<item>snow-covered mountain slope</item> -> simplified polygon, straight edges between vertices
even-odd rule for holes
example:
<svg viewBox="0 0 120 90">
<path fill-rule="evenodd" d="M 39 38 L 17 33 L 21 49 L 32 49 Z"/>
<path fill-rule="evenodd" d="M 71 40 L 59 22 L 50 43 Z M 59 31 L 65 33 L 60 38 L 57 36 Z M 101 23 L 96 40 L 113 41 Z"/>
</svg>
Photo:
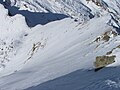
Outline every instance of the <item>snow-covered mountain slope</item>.
<svg viewBox="0 0 120 90">
<path fill-rule="evenodd" d="M 82 70 L 78 70 L 69 74 L 53 80 L 46 82 L 36 86 L 31 87 L 27 89 L 24 90 L 119 90 L 120 86 L 120 80 L 119 75 L 120 77 L 119 68 L 120 70 L 119 66 L 118 68 L 105 68 L 96 73 L 94 71 Z"/>
<path fill-rule="evenodd" d="M 90 19 L 94 17 L 98 17 L 103 15 L 107 13 L 111 14 L 112 15 L 116 18 L 119 19 L 120 13 L 119 14 L 120 6 L 119 8 L 120 4 L 120 0 L 5 0 L 7 5 L 15 6 L 20 8 L 20 10 L 28 10 L 34 12 L 48 12 L 59 13 L 67 15 L 72 17 L 78 20 L 79 20 L 80 23 L 83 23 Z"/>
<path fill-rule="evenodd" d="M 80 22 L 85 22 L 83 21 L 90 20 L 88 19 L 95 17 L 92 14 L 90 9 L 84 5 L 81 1 L 77 1 L 71 0 L 72 1 L 62 0 L 6 0 L 6 5 L 9 6 L 9 5 L 19 7 L 21 11 L 22 10 L 28 10 L 34 12 L 46 12 L 59 13 L 67 15 L 76 18 L 74 19 L 79 19 Z"/>
<path fill-rule="evenodd" d="M 100 1 L 97 5 L 95 0 L 90 1 L 80 0 L 20 0 L 11 0 L 11 3 L 9 0 L 2 5 L 0 3 L 0 15 L 1 19 L 0 24 L 0 90 L 21 90 L 47 82 L 56 78 L 61 77 L 67 74 L 71 73 L 70 75 L 73 79 L 74 75 L 70 72 L 72 72 L 76 74 L 75 70 L 80 70 L 79 74 L 77 74 L 79 81 L 76 89 L 73 83 L 71 78 L 67 85 L 73 86 L 71 89 L 78 90 L 87 90 L 90 88 L 94 88 L 91 90 L 97 90 L 95 89 L 101 90 L 101 86 L 105 86 L 105 90 L 107 88 L 111 90 L 111 85 L 114 85 L 111 80 L 115 80 L 119 77 L 119 73 L 114 73 L 110 75 L 108 73 L 114 72 L 118 72 L 120 63 L 119 56 L 119 47 L 120 43 L 119 28 L 119 6 L 113 7 L 117 3 L 112 1 L 108 3 L 108 0 L 102 0 L 102 6 Z M 70 16 L 70 17 L 64 17 L 59 19 L 52 20 L 47 23 L 43 25 L 37 22 L 37 26 L 31 28 L 27 26 L 26 17 L 24 17 L 23 13 L 18 13 L 14 16 L 9 16 L 12 10 L 14 14 L 15 9 L 11 9 L 16 6 L 21 8 L 17 11 L 24 10 L 28 9 L 27 13 L 28 12 L 32 11 L 35 15 L 33 18 L 35 17 L 37 13 L 41 14 L 40 12 L 55 14 L 59 14 L 63 15 L 64 14 Z M 117 69 L 105 69 L 97 73 L 92 71 L 90 73 L 89 70 L 94 69 L 94 62 L 96 57 L 104 55 L 109 55 L 107 56 L 116 55 L 115 62 L 107 67 L 117 67 Z M 78 22 L 71 18 L 71 17 L 75 16 L 69 13 L 77 14 Z M 68 90 L 71 87 L 64 86 L 62 90 Z M 61 90 L 61 88 L 55 87 L 50 90 Z M 112 87 L 114 89 L 119 89 L 119 82 L 117 87 Z M 42 21 L 46 18 L 40 19 L 37 17 L 40 22 L 44 22 Z M 80 83 L 80 81 L 86 80 L 87 77 L 87 82 Z M 49 89 L 50 88 L 46 86 L 45 90 L 49 90 Z M 109 10 L 102 8 L 106 6 Z M 82 20 L 87 22 L 80 23 Z M 91 18 L 90 15 L 96 16 Z M 83 16 L 79 16 L 80 13 Z M 27 20 L 31 20 L 29 17 Z M 109 37 L 106 40 L 106 36 Z M 105 74 L 109 76 L 107 78 Z M 105 81 L 107 83 L 101 83 Z M 7 9 L 2 6 L 4 5 Z M 35 21 L 31 23 L 36 23 Z M 91 80 L 91 75 L 93 76 Z M 58 83 L 60 82 L 58 78 Z M 66 10 L 70 10 L 69 12 Z M 94 14 L 97 13 L 99 14 Z"/>
</svg>

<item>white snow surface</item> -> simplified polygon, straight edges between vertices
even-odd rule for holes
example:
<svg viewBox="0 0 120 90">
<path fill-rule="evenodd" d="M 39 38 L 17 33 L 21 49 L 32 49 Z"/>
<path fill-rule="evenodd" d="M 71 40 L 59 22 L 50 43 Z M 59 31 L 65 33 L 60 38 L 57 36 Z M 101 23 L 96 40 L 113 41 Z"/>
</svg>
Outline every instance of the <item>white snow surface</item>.
<svg viewBox="0 0 120 90">
<path fill-rule="evenodd" d="M 65 14 L 79 20 L 81 22 L 85 22 L 91 18 L 93 18 L 93 16 L 101 16 L 109 12 L 111 14 L 117 18 L 120 18 L 119 15 L 120 17 L 119 9 L 120 11 L 120 0 L 3 0 L 5 1 L 12 6 L 15 6 L 20 8 L 20 10 L 28 10 L 34 12 L 50 12 L 48 11 L 55 13 L 60 13 Z M 93 2 L 100 2 L 98 3 L 102 6 L 95 5 L 97 4 Z"/>
<path fill-rule="evenodd" d="M 65 75 L 75 71 L 78 70 L 86 70 L 93 69 L 94 67 L 93 63 L 94 63 L 96 56 L 100 56 L 104 55 L 111 50 L 116 47 L 120 44 L 120 37 L 119 35 L 115 37 L 111 36 L 110 40 L 106 42 L 102 40 L 98 42 L 94 42 L 96 38 L 102 35 L 106 32 L 111 30 L 116 32 L 116 31 L 113 27 L 109 25 L 110 20 L 112 20 L 110 14 L 105 11 L 104 15 L 87 20 L 87 22 L 83 23 L 75 22 L 74 19 L 69 18 L 66 18 L 45 24 L 46 25 L 38 25 L 34 27 L 31 28 L 27 26 L 24 16 L 18 14 L 12 17 L 8 16 L 8 10 L 6 9 L 1 5 L 0 6 L 0 18 L 1 16 L 0 25 L 0 90 L 21 90 L 26 89 L 33 86 L 36 86 L 43 83 Z M 39 3 L 45 4 L 44 8 L 39 7 L 38 11 L 33 5 L 37 6 L 37 5 L 33 3 L 37 3 L 37 0 L 30 0 L 30 2 L 29 2 L 25 0 L 21 0 L 21 2 L 18 0 L 16 1 L 21 3 L 15 3 L 14 0 L 13 1 L 12 5 L 15 5 L 20 7 L 23 3 L 28 3 L 28 5 L 30 5 L 28 9 L 39 12 L 44 11 L 44 12 L 48 12 L 45 8 L 52 8 L 48 10 L 57 13 L 61 11 L 59 7 L 59 5 L 63 5 L 65 4 L 59 4 L 64 2 L 61 0 L 39 0 Z M 84 21 L 88 17 L 90 13 L 96 12 L 94 9 L 101 8 L 97 6 L 93 7 L 89 6 L 92 4 L 90 1 L 88 6 L 92 9 L 93 9 L 92 12 L 85 6 L 87 4 L 85 0 L 84 0 L 80 2 L 85 4 L 82 6 L 82 14 L 86 15 Z M 109 67 L 115 67 L 120 65 L 119 54 L 119 49 L 115 49 L 111 55 L 116 55 L 116 62 L 108 66 Z M 109 86 L 114 84 L 114 81 L 110 80 L 105 80 L 105 81 Z M 71 7 L 73 0 L 67 1 L 69 0 L 64 0 L 69 3 Z M 69 10 L 73 9 L 73 7 L 66 8 Z M 63 11 L 62 14 L 66 14 L 66 11 Z M 118 25 L 119 25 L 119 21 L 118 23 L 113 22 Z M 19 8 L 24 10 L 24 7 Z M 113 5 L 114 6 L 111 2 L 109 5 Z M 105 0 L 103 1 L 107 2 L 109 1 Z M 35 44 L 36 48 L 33 48 Z M 50 6 L 55 6 L 53 7 L 48 7 Z M 78 10 L 77 8 L 76 10 L 72 10 L 74 11 Z M 78 15 L 78 13 L 80 11 L 76 12 Z M 98 82 L 96 81 L 93 80 L 94 82 Z M 75 12 L 71 12 L 73 13 L 75 14 Z M 117 17 L 118 19 L 118 16 L 114 16 Z M 46 4 L 47 7 L 45 7 Z M 64 5 L 63 8 L 65 8 Z M 88 81 L 89 83 L 89 78 Z M 119 84 L 118 87 L 119 89 Z"/>
</svg>

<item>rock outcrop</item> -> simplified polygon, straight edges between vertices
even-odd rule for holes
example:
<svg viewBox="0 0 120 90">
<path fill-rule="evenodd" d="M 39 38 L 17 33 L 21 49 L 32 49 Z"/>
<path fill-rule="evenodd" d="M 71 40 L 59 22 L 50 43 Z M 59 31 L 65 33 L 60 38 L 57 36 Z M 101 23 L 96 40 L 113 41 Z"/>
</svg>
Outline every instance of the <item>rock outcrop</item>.
<svg viewBox="0 0 120 90">
<path fill-rule="evenodd" d="M 117 56 L 112 55 L 114 56 L 97 56 L 96 58 L 96 62 L 95 60 L 94 65 L 96 69 L 97 70 L 98 70 L 106 66 L 115 62 L 115 57 Z"/>
</svg>

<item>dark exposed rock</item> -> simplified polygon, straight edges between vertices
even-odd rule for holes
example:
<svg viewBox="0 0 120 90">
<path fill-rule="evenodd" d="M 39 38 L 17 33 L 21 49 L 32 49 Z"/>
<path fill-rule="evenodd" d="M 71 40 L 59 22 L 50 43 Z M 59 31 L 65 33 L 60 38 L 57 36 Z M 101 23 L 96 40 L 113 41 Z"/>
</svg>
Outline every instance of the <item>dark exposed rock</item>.
<svg viewBox="0 0 120 90">
<path fill-rule="evenodd" d="M 95 39 L 94 42 L 98 42 L 103 40 L 104 41 L 106 42 L 110 40 L 111 37 L 115 37 L 119 34 L 118 33 L 114 31 L 110 28 L 111 29 L 107 31 L 100 36 Z"/>
<path fill-rule="evenodd" d="M 111 37 L 106 34 L 105 33 L 102 39 L 107 42 L 107 40 L 108 42 L 110 38 Z"/>
<path fill-rule="evenodd" d="M 117 48 L 120 48 L 120 45 L 118 45 Z"/>
<path fill-rule="evenodd" d="M 118 46 L 114 48 L 110 51 L 105 54 L 108 55 L 112 54 L 113 50 L 118 49 L 116 48 L 120 48 L 120 45 L 118 45 Z"/>
<path fill-rule="evenodd" d="M 104 67 L 115 62 L 115 57 L 117 56 L 112 55 L 114 56 L 97 56 L 96 58 L 96 62 L 95 60 L 94 65 L 96 69 L 99 68 Z"/>
<path fill-rule="evenodd" d="M 108 52 L 105 54 L 108 55 L 112 54 L 113 50 L 112 50 Z"/>
</svg>

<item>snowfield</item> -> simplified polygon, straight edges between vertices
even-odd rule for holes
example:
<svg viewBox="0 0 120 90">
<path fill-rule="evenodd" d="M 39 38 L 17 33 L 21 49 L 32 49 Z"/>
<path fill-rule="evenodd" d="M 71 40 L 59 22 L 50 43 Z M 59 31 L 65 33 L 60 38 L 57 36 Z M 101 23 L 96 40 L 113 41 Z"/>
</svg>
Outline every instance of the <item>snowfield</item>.
<svg viewBox="0 0 120 90">
<path fill-rule="evenodd" d="M 102 9 L 103 7 L 96 6 L 91 0 L 88 4 L 85 0 L 78 2 L 78 0 L 75 0 L 75 5 L 73 3 L 74 0 L 66 0 L 66 2 L 54 0 L 40 0 L 40 2 L 36 0 L 30 0 L 30 2 L 23 0 L 15 2 L 12 0 L 11 6 L 4 6 L 8 4 L 0 4 L 0 18 L 1 16 L 0 25 L 0 90 L 120 90 L 120 85 L 119 68 L 120 62 L 119 58 L 120 50 L 118 47 L 120 45 L 119 26 L 119 13 L 116 13 L 119 11 L 119 7 L 115 7 L 116 11 L 112 13 L 108 13 L 109 11 Z M 40 12 L 49 13 L 54 15 L 52 17 L 56 19 L 49 21 L 48 17 L 42 17 L 41 22 L 43 20 L 47 20 L 47 23 L 43 25 L 38 23 L 33 27 L 28 27 L 27 22 L 31 21 L 35 16 L 26 19 L 29 15 L 26 14 L 26 17 L 23 13 L 19 13 L 19 10 L 25 10 L 25 7 L 27 7 L 28 12 Z M 97 72 L 94 72 L 94 63 L 97 56 L 108 55 L 106 54 L 112 50 L 112 52 L 107 56 L 116 55 L 115 63 L 109 65 L 105 68 Z M 13 6 L 19 7 L 18 12 L 13 17 L 14 11 Z M 72 10 L 69 12 L 64 11 L 62 12 L 58 5 L 62 5 L 61 7 L 66 8 L 66 10 Z M 110 36 L 109 41 L 103 38 L 106 32 Z M 58 14 L 68 15 L 68 16 L 57 19 L 56 18 Z M 80 11 L 76 11 L 81 7 L 74 8 L 77 3 L 77 6 L 82 5 Z M 79 12 L 83 14 L 82 16 L 77 16 Z M 75 16 L 68 13 L 77 13 Z M 23 8 L 24 3 L 31 6 L 24 6 Z M 109 7 L 114 4 L 108 3 Z M 40 3 L 44 4 L 42 9 Z M 109 2 L 108 0 L 104 0 L 104 2 Z M 100 16 L 97 16 L 96 13 L 99 13 Z M 111 11 L 115 9 L 109 8 Z M 56 13 L 56 17 L 54 17 L 55 12 Z M 90 15 L 95 16 L 91 18 Z M 48 7 L 49 6 L 55 6 L 53 7 Z M 76 19 L 76 15 L 77 17 L 77 22 Z"/>
</svg>

